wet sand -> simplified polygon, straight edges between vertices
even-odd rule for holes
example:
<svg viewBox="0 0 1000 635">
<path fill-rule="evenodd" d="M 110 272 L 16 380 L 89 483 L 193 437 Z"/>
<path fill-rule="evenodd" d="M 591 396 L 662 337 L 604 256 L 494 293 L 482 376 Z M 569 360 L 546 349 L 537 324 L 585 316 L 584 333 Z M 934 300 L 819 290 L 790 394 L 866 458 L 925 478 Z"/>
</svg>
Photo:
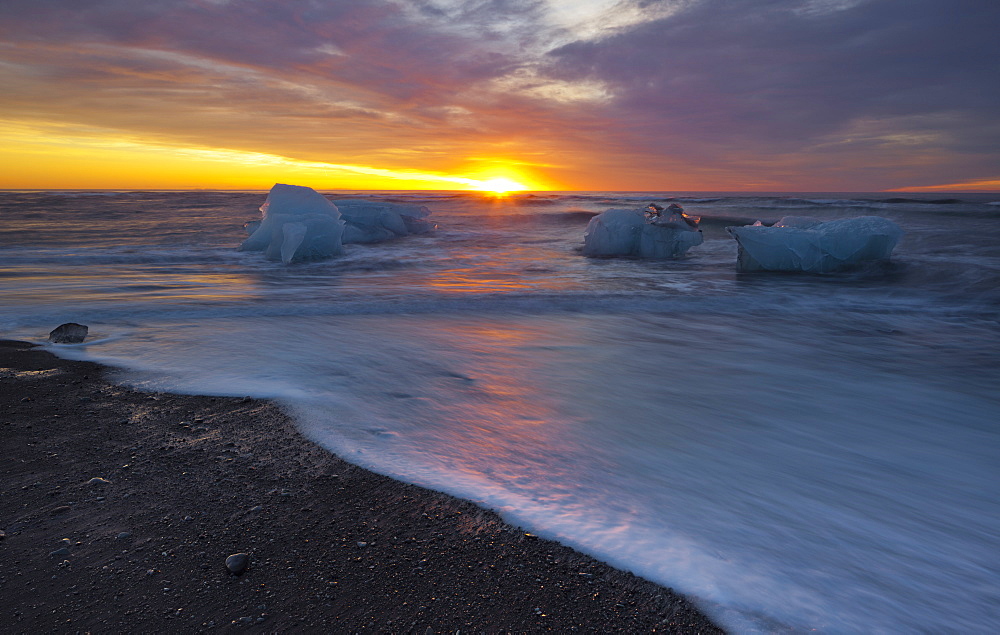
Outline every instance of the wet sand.
<svg viewBox="0 0 1000 635">
<path fill-rule="evenodd" d="M 568 631 L 710 633 L 722 632 L 684 598 L 667 589 L 504 523 L 496 514 L 465 501 L 378 475 L 347 463 L 304 438 L 275 404 L 259 400 L 135 392 L 107 382 L 101 365 L 63 360 L 23 342 L 0 341 L 0 595 L 0 633 L 110 633 L 218 631 L 431 633 Z M 226 569 L 228 555 L 248 553 L 249 568 L 237 576 Z"/>
</svg>

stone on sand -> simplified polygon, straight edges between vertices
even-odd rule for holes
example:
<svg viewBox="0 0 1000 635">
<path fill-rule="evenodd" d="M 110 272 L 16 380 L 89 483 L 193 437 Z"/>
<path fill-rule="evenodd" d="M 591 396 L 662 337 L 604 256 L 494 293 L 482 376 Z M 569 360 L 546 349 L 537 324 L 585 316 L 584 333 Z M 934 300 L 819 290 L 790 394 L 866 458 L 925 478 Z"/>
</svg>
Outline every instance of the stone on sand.
<svg viewBox="0 0 1000 635">
<path fill-rule="evenodd" d="M 248 567 L 249 561 L 249 554 L 241 552 L 228 556 L 225 562 L 227 570 L 234 575 L 240 575 L 245 572 Z"/>
<path fill-rule="evenodd" d="M 64 323 L 50 332 L 48 340 L 54 343 L 79 343 L 83 342 L 87 335 L 89 330 L 87 326 L 75 323 Z"/>
</svg>

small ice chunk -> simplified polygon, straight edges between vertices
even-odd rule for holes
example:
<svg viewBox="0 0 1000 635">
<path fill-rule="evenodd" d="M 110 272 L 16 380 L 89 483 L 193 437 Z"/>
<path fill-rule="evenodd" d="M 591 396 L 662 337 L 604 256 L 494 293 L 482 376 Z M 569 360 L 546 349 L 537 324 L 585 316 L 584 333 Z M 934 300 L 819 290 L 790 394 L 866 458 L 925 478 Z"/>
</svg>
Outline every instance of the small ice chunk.
<svg viewBox="0 0 1000 635">
<path fill-rule="evenodd" d="M 337 207 L 312 188 L 292 185 L 276 184 L 271 189 L 265 202 L 260 208 L 263 218 L 250 235 L 239 247 L 239 251 L 264 251 L 268 259 L 279 260 L 285 263 L 330 257 L 341 253 L 344 222 Z M 247 223 L 247 230 L 251 231 L 252 223 Z"/>
<path fill-rule="evenodd" d="M 424 219 L 431 213 L 427 208 L 422 206 L 348 199 L 334 201 L 346 222 L 343 243 L 373 243 L 408 235 L 428 232 L 433 225 Z"/>
<path fill-rule="evenodd" d="M 703 242 L 702 232 L 693 227 L 678 214 L 648 220 L 643 210 L 627 209 L 610 209 L 592 218 L 585 231 L 583 254 L 589 256 L 623 256 L 643 258 L 674 258 L 684 254 L 688 249 Z"/>
<path fill-rule="evenodd" d="M 824 273 L 850 269 L 864 262 L 887 261 L 903 232 L 895 222 L 873 215 L 825 222 L 806 217 L 785 217 L 770 227 L 757 224 L 739 227 L 726 227 L 738 244 L 738 256 L 737 269 L 742 272 L 767 271 L 786 271 Z"/>
</svg>

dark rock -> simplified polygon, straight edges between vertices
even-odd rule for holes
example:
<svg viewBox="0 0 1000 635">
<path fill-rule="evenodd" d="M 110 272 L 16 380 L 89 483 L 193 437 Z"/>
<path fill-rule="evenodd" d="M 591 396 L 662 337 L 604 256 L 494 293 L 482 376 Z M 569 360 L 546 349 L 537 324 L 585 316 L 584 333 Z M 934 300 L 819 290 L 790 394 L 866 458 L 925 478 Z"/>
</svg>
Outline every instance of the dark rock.
<svg viewBox="0 0 1000 635">
<path fill-rule="evenodd" d="M 70 551 L 67 547 L 63 547 L 58 549 L 51 552 L 49 556 L 63 556 L 70 555 Z"/>
<path fill-rule="evenodd" d="M 48 340 L 54 343 L 82 343 L 88 334 L 89 327 L 75 323 L 65 323 L 50 332 Z"/>
<path fill-rule="evenodd" d="M 237 553 L 228 556 L 225 563 L 228 571 L 234 575 L 240 575 L 247 570 L 249 563 L 249 555 L 246 553 Z"/>
</svg>

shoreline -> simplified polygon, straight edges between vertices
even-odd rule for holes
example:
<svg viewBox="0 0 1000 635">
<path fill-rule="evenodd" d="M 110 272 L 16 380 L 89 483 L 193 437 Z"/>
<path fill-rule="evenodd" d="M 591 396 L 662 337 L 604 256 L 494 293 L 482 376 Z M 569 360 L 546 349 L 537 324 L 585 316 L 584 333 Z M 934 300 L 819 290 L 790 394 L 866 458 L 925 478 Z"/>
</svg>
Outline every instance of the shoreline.
<svg viewBox="0 0 1000 635">
<path fill-rule="evenodd" d="M 348 463 L 306 439 L 274 404 L 264 400 L 137 392 L 108 382 L 101 365 L 61 359 L 29 343 L 0 340 L 0 589 L 0 632 L 198 632 L 244 628 L 259 632 L 519 632 L 564 631 L 718 633 L 722 630 L 676 592 L 504 523 L 496 513 L 454 497 L 382 476 Z M 227 555 L 249 553 L 249 568 L 239 576 L 226 571 Z"/>
</svg>

